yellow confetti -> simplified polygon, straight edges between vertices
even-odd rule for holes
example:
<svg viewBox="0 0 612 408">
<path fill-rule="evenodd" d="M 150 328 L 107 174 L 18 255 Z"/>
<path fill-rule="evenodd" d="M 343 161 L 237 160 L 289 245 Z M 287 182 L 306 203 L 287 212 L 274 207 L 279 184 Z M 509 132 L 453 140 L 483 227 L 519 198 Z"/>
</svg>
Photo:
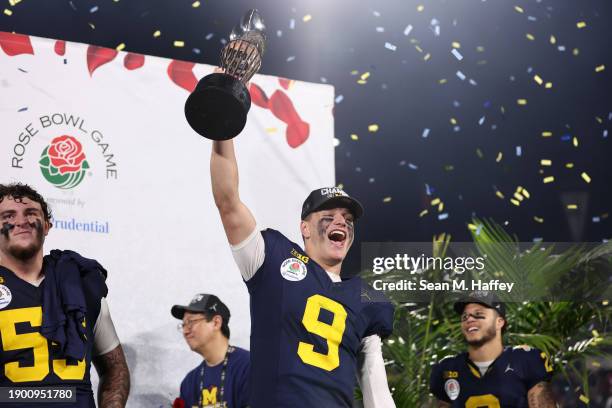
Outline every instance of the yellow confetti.
<svg viewBox="0 0 612 408">
<path fill-rule="evenodd" d="M 416 45 L 415 44 L 415 49 L 420 53 L 424 52 L 423 51 L 423 50 L 420 46 Z"/>
<path fill-rule="evenodd" d="M 475 231 L 479 228 L 475 225 L 470 223 L 468 223 L 468 229 L 472 231 Z"/>
<path fill-rule="evenodd" d="M 192 7 L 194 8 L 198 8 L 201 4 L 200 1 L 196 1 L 192 3 Z"/>
<path fill-rule="evenodd" d="M 432 200 L 431 203 L 432 206 L 438 205 L 441 202 L 440 198 L 436 198 Z"/>
<path fill-rule="evenodd" d="M 522 105 L 523 106 L 527 104 L 527 99 L 518 99 L 517 102 L 518 105 Z"/>
<path fill-rule="evenodd" d="M 579 398 L 580 400 L 586 404 L 588 404 L 590 400 L 589 400 L 588 396 L 587 398 L 584 394 L 581 394 Z"/>
<path fill-rule="evenodd" d="M 545 88 L 548 89 L 552 88 L 552 84 L 553 86 L 552 82 L 548 82 L 545 84 Z"/>
<path fill-rule="evenodd" d="M 351 134 L 350 136 L 352 140 L 356 140 L 355 141 L 359 139 L 358 135 L 356 134 Z"/>
<path fill-rule="evenodd" d="M 579 54 L 579 50 L 578 48 L 574 48 L 572 51 L 572 53 L 574 56 L 578 56 Z"/>
<path fill-rule="evenodd" d="M 554 45 L 555 43 L 556 45 L 556 37 L 553 35 L 551 35 L 550 38 L 550 44 Z"/>
<path fill-rule="evenodd" d="M 156 30 L 153 34 L 153 37 L 156 38 L 160 37 L 161 33 L 161 31 L 160 30 Z"/>
<path fill-rule="evenodd" d="M 268 127 L 270 128 L 266 128 L 265 131 L 269 134 L 273 134 L 277 132 L 279 130 L 275 127 Z"/>
<path fill-rule="evenodd" d="M 439 84 L 443 84 L 447 83 L 447 79 L 443 79 L 445 78 L 441 79 L 437 82 L 439 82 Z"/>
<path fill-rule="evenodd" d="M 456 125 L 457 124 L 457 120 L 454 118 L 450 118 L 450 122 L 452 125 Z"/>
<path fill-rule="evenodd" d="M 579 144 L 578 139 L 577 137 L 573 137 L 572 142 L 574 147 L 578 147 Z"/>
<path fill-rule="evenodd" d="M 526 37 L 527 39 L 531 41 L 534 41 L 535 39 L 535 38 L 532 34 L 528 33 L 527 32 Z"/>
<path fill-rule="evenodd" d="M 426 215 L 427 213 L 428 215 L 428 210 L 426 209 L 424 210 L 419 213 L 419 217 L 422 217 Z"/>
<path fill-rule="evenodd" d="M 536 222 L 541 223 L 545 222 L 544 221 L 544 219 L 540 217 L 536 216 L 533 217 L 533 218 Z"/>
<path fill-rule="evenodd" d="M 536 74 L 535 76 L 534 74 L 534 79 L 537 84 L 538 82 L 538 85 L 542 85 L 543 81 L 541 77 L 540 76 Z"/>
<path fill-rule="evenodd" d="M 358 71 L 357 70 L 353 70 L 349 73 L 352 75 L 357 75 L 358 73 Z"/>
<path fill-rule="evenodd" d="M 578 209 L 578 205 L 576 204 L 569 204 L 565 207 L 570 210 L 574 210 Z"/>
<path fill-rule="evenodd" d="M 552 164 L 552 160 L 546 159 L 542 159 L 540 162 L 541 166 L 551 166 Z"/>
<path fill-rule="evenodd" d="M 366 72 L 364 73 L 359 77 L 363 80 L 367 80 L 370 76 L 371 75 L 370 72 Z"/>
<path fill-rule="evenodd" d="M 578 29 L 581 29 L 586 27 L 586 22 L 582 21 L 579 22 L 578 21 L 576 25 Z"/>
<path fill-rule="evenodd" d="M 514 199 L 510 199 L 511 203 L 515 205 L 516 206 L 520 206 L 520 202 L 518 200 Z"/>
<path fill-rule="evenodd" d="M 384 203 L 387 203 L 391 201 L 392 199 L 392 197 L 385 197 L 383 200 Z"/>
<path fill-rule="evenodd" d="M 603 302 L 602 300 L 602 305 L 605 306 L 606 306 L 610 303 L 609 302 L 608 300 L 604 300 Z"/>
<path fill-rule="evenodd" d="M 20 0 L 9 0 L 9 2 L 10 6 L 14 6 L 22 1 Z"/>
<path fill-rule="evenodd" d="M 520 6 L 514 6 L 514 9 L 519 13 L 524 13 L 523 7 L 522 9 Z"/>
<path fill-rule="evenodd" d="M 595 118 L 598 123 L 601 124 L 603 123 L 603 119 L 600 117 L 596 116 Z"/>
<path fill-rule="evenodd" d="M 462 48 L 461 47 L 461 44 L 458 42 L 452 42 L 451 44 L 453 48 L 458 49 Z"/>
<path fill-rule="evenodd" d="M 574 163 L 570 162 L 566 163 L 565 167 L 569 169 L 572 169 L 574 167 Z"/>
<path fill-rule="evenodd" d="M 530 198 L 530 194 L 527 190 L 523 188 L 520 192 L 524 197 L 529 199 Z"/>
<path fill-rule="evenodd" d="M 554 182 L 554 176 L 548 176 L 543 179 L 543 183 L 545 184 L 549 183 Z"/>
<path fill-rule="evenodd" d="M 438 212 L 442 212 L 444 208 L 444 204 L 442 201 L 438 206 Z"/>
<path fill-rule="evenodd" d="M 176 40 L 177 41 L 173 41 L 175 42 L 173 43 L 175 47 L 184 47 L 185 44 L 184 41 Z"/>
<path fill-rule="evenodd" d="M 10 16 L 14 13 L 12 11 L 8 9 L 4 9 L 4 14 L 8 16 Z"/>
<path fill-rule="evenodd" d="M 426 61 L 427 61 L 431 58 L 431 54 L 429 53 L 427 53 L 424 57 L 423 59 Z"/>
<path fill-rule="evenodd" d="M 117 51 L 122 51 L 126 47 L 125 43 L 120 43 L 122 44 L 119 44 L 116 48 Z"/>
<path fill-rule="evenodd" d="M 513 195 L 515 199 L 519 201 L 519 202 L 524 200 L 524 197 L 517 192 L 516 191 Z"/>
<path fill-rule="evenodd" d="M 550 131 L 543 131 L 542 133 L 542 137 L 550 137 L 552 136 L 552 132 Z"/>
<path fill-rule="evenodd" d="M 302 22 L 310 22 L 308 21 L 312 20 L 312 15 L 308 14 L 304 16 L 302 20 L 304 21 Z"/>
<path fill-rule="evenodd" d="M 371 124 L 368 126 L 368 130 L 371 132 L 377 132 L 379 130 L 379 126 L 376 124 Z"/>
<path fill-rule="evenodd" d="M 91 27 L 90 28 L 95 30 L 95 25 L 93 23 L 89 23 L 87 24 Z"/>
<path fill-rule="evenodd" d="M 581 175 L 582 179 L 587 183 L 589 183 L 591 182 L 591 178 L 586 172 L 582 172 Z"/>
<path fill-rule="evenodd" d="M 517 186 L 516 192 L 519 193 L 521 193 L 523 191 L 523 187 L 521 186 Z"/>
<path fill-rule="evenodd" d="M 600 336 L 597 330 L 595 329 L 593 329 L 592 332 L 593 337 L 600 337 Z"/>
<path fill-rule="evenodd" d="M 481 159 L 485 156 L 484 155 L 481 149 L 479 148 L 477 148 L 476 151 L 477 156 Z"/>
<path fill-rule="evenodd" d="M 477 46 L 476 48 L 477 52 L 484 52 L 485 50 L 486 49 L 482 46 Z"/>
<path fill-rule="evenodd" d="M 601 72 L 605 70 L 605 65 L 601 64 L 603 65 L 600 65 L 595 68 L 595 72 Z"/>
<path fill-rule="evenodd" d="M 344 189 L 344 187 L 343 183 L 341 183 L 337 185 L 337 188 Z"/>
<path fill-rule="evenodd" d="M 417 7 L 417 11 L 420 12 L 424 11 L 424 5 L 418 5 Z"/>
<path fill-rule="evenodd" d="M 356 82 L 361 85 L 367 84 L 367 81 L 360 79 Z"/>
<path fill-rule="evenodd" d="M 499 199 L 503 199 L 505 198 L 503 194 L 503 193 L 498 190 L 495 193 L 497 197 L 501 198 Z"/>
<path fill-rule="evenodd" d="M 503 157 L 503 153 L 502 152 L 498 152 L 498 154 L 496 158 L 496 162 L 500 162 L 501 161 Z"/>
</svg>

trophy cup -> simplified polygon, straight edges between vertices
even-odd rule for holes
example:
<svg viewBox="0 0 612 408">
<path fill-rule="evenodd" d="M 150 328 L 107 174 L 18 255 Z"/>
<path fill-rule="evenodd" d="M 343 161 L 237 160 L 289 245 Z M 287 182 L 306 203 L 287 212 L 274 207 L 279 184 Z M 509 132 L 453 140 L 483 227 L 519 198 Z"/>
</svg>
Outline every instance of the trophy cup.
<svg viewBox="0 0 612 408">
<path fill-rule="evenodd" d="M 215 140 L 228 140 L 239 134 L 245 126 L 247 116 L 251 103 L 249 91 L 245 85 L 249 80 L 260 68 L 266 40 L 265 26 L 261 17 L 256 9 L 251 9 L 245 14 L 240 23 L 231 31 L 229 43 L 224 47 L 221 53 L 221 67 L 224 73 L 214 73 L 206 76 L 199 81 L 195 89 L 188 98 L 185 105 L 185 115 L 190 126 L 199 134 L 207 138 Z"/>
</svg>

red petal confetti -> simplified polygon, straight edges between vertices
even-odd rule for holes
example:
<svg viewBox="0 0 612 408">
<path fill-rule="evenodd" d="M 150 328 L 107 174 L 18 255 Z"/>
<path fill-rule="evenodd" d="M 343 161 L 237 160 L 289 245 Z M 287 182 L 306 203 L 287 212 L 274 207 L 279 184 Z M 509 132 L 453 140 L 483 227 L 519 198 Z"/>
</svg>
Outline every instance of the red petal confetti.
<svg viewBox="0 0 612 408">
<path fill-rule="evenodd" d="M 192 70 L 195 65 L 195 63 L 173 60 L 169 65 L 167 71 L 170 78 L 174 83 L 192 93 L 198 82 Z"/>
<path fill-rule="evenodd" d="M 0 32 L 0 46 L 5 53 L 9 56 L 13 56 L 23 54 L 29 54 L 34 55 L 34 53 L 30 40 L 29 36 L 20 34 L 8 33 L 4 32 Z"/>
<path fill-rule="evenodd" d="M 87 63 L 89 72 L 91 76 L 96 69 L 105 64 L 113 60 L 117 56 L 118 52 L 117 50 L 108 48 L 90 45 L 87 51 Z"/>
<path fill-rule="evenodd" d="M 291 100 L 283 91 L 276 90 L 269 100 L 269 108 L 275 116 L 287 124 L 286 136 L 289 146 L 293 148 L 297 148 L 306 141 L 309 135 L 309 124 L 303 121 L 297 113 Z"/>
<path fill-rule="evenodd" d="M 65 55 L 66 47 L 66 42 L 62 40 L 57 40 L 55 43 L 54 50 L 56 54 L 60 56 L 64 56 Z"/>
<path fill-rule="evenodd" d="M 286 78 L 278 78 L 278 80 L 281 86 L 286 90 L 288 90 L 293 82 L 294 81 Z"/>
<path fill-rule="evenodd" d="M 139 68 L 143 66 L 145 61 L 145 56 L 141 54 L 131 53 L 129 53 L 125 56 L 124 61 L 124 65 L 126 69 L 130 70 L 134 70 Z"/>
<path fill-rule="evenodd" d="M 251 83 L 249 90 L 252 102 L 256 105 L 263 108 L 267 109 L 269 102 L 267 95 L 265 93 L 258 85 Z"/>
</svg>

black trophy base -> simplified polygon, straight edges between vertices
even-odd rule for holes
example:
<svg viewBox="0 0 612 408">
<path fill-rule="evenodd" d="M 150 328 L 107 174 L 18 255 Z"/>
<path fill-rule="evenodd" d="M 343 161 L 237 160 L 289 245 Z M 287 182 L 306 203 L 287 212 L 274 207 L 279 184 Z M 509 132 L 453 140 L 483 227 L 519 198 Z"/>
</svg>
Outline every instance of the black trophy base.
<svg viewBox="0 0 612 408">
<path fill-rule="evenodd" d="M 213 140 L 227 140 L 233 138 L 239 134 L 245 126 L 248 112 L 250 108 L 251 102 L 249 91 L 242 82 L 229 75 L 222 73 L 213 73 L 202 78 L 197 85 L 196 89 L 189 96 L 185 104 L 185 116 L 190 126 L 200 135 Z"/>
</svg>

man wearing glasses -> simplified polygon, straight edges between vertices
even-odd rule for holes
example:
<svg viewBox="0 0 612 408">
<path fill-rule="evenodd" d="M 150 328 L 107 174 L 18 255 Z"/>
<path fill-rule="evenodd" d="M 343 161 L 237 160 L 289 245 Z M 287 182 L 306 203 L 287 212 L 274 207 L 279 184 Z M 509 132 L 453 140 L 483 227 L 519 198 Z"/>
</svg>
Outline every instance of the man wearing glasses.
<svg viewBox="0 0 612 408">
<path fill-rule="evenodd" d="M 203 362 L 187 374 L 181 384 L 180 391 L 180 399 L 175 402 L 175 406 L 190 407 L 210 407 L 239 408 L 246 407 L 249 392 L 248 383 L 249 361 L 250 357 L 248 351 L 229 344 L 230 331 L 228 326 L 230 312 L 226 305 L 215 295 L 205 294 L 196 294 L 188 306 L 174 305 L 171 310 L 172 316 L 183 321 L 177 325 L 190 348 L 203 357 Z"/>
</svg>

